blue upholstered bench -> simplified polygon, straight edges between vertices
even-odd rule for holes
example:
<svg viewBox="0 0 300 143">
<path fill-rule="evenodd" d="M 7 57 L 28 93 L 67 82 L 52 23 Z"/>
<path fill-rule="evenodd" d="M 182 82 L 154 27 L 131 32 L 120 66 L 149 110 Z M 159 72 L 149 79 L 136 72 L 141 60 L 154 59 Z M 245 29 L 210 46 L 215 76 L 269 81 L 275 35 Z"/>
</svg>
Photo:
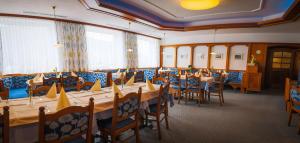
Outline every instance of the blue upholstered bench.
<svg viewBox="0 0 300 143">
<path fill-rule="evenodd" d="M 235 89 L 240 88 L 241 86 L 243 74 L 243 72 L 229 72 L 227 77 L 225 78 L 224 83 L 225 85 L 229 85 Z"/>
<path fill-rule="evenodd" d="M 4 83 L 5 87 L 9 88 L 9 99 L 13 99 L 20 98 L 28 97 L 28 91 L 26 81 L 33 78 L 35 76 L 33 75 L 27 75 L 23 76 L 19 76 L 9 77 L 3 78 Z"/>
</svg>

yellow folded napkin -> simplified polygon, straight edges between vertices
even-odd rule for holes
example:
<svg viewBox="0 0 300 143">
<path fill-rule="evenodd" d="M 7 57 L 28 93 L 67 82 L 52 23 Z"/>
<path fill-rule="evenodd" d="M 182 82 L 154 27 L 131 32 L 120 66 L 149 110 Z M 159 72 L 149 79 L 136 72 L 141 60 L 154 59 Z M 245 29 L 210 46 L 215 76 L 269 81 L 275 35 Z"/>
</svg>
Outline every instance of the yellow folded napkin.
<svg viewBox="0 0 300 143">
<path fill-rule="evenodd" d="M 65 92 L 64 88 L 62 88 L 60 94 L 57 104 L 56 110 L 58 111 L 65 108 L 70 106 L 70 103 L 68 98 Z"/>
<path fill-rule="evenodd" d="M 33 81 L 38 81 L 41 75 L 39 74 L 37 74 L 33 79 Z"/>
<path fill-rule="evenodd" d="M 126 86 L 130 86 L 134 84 L 134 76 L 132 76 L 128 82 L 127 80 Z"/>
<path fill-rule="evenodd" d="M 155 91 L 155 89 L 152 83 L 147 79 L 146 81 L 147 87 L 150 91 Z"/>
<path fill-rule="evenodd" d="M 101 84 L 99 79 L 97 79 L 93 86 L 92 86 L 90 90 L 93 91 L 101 91 Z"/>
<path fill-rule="evenodd" d="M 71 72 L 71 76 L 77 77 L 78 75 L 73 72 Z"/>
<path fill-rule="evenodd" d="M 117 85 L 113 82 L 112 84 L 112 88 L 113 94 L 114 96 L 117 92 L 120 99 L 121 97 L 122 99 L 123 95 Z"/>
<path fill-rule="evenodd" d="M 57 91 L 56 87 L 56 83 L 53 83 L 53 84 L 49 90 L 46 96 L 46 97 L 51 98 L 56 98 Z"/>
</svg>

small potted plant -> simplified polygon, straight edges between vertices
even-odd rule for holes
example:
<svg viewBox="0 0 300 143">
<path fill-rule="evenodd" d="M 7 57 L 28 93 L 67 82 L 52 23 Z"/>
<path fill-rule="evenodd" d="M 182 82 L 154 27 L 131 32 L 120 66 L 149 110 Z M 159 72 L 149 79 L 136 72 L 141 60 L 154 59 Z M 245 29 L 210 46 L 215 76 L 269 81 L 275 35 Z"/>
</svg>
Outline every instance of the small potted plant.
<svg viewBox="0 0 300 143">
<path fill-rule="evenodd" d="M 192 73 L 192 65 L 189 65 L 188 68 L 189 72 Z"/>
</svg>

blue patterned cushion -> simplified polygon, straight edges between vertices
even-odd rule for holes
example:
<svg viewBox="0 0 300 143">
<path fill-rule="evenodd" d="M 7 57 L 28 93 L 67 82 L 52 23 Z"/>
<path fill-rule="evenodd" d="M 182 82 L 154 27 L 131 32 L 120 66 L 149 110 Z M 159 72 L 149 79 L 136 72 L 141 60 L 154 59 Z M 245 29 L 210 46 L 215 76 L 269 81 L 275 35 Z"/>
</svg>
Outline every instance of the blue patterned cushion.
<svg viewBox="0 0 300 143">
<path fill-rule="evenodd" d="M 98 79 L 100 80 L 102 88 L 103 87 L 107 86 L 106 85 L 107 77 L 107 73 L 103 72 L 92 72 L 88 73 L 88 79 L 85 81 L 94 82 Z"/>
<path fill-rule="evenodd" d="M 146 81 L 146 79 L 151 80 L 152 80 L 155 75 L 155 70 L 150 70 L 146 69 L 148 70 L 144 70 L 144 81 Z"/>
<path fill-rule="evenodd" d="M 221 77 L 220 76 L 220 74 L 215 72 L 213 72 L 212 75 L 212 77 L 217 78 Z"/>
<path fill-rule="evenodd" d="M 56 73 L 46 73 L 48 74 L 44 74 L 46 78 L 51 78 L 56 77 Z"/>
<path fill-rule="evenodd" d="M 242 72 L 229 72 L 228 76 L 227 77 L 224 81 L 226 83 L 230 83 L 228 82 L 235 83 L 241 83 L 243 74 Z"/>
<path fill-rule="evenodd" d="M 47 121 L 45 125 L 45 139 L 46 141 L 50 141 L 60 139 L 62 139 L 71 135 L 75 135 L 81 133 L 86 133 L 86 132 L 88 128 L 88 119 L 89 113 L 87 112 L 83 112 L 85 113 L 73 113 L 62 116 L 57 120 L 51 121 Z"/>
<path fill-rule="evenodd" d="M 55 83 L 57 84 L 60 83 L 60 79 L 59 79 L 55 77 L 45 80 L 43 80 L 43 85 L 50 86 L 54 85 L 52 84 Z"/>
<path fill-rule="evenodd" d="M 12 79 L 11 77 L 6 77 L 2 79 L 4 83 L 4 86 L 7 88 L 12 88 L 13 84 Z"/>
<path fill-rule="evenodd" d="M 154 82 L 154 84 L 163 85 L 165 83 L 162 81 L 158 80 Z"/>
<path fill-rule="evenodd" d="M 138 98 L 139 97 L 136 96 L 132 97 L 123 102 L 120 102 L 118 105 L 118 116 L 121 117 L 125 117 L 137 110 L 138 110 L 139 106 L 138 108 Z"/>
<path fill-rule="evenodd" d="M 24 76 L 18 76 L 12 77 L 12 84 L 13 82 L 12 88 L 26 88 L 27 86 L 26 81 L 31 79 L 34 78 L 34 75 L 28 75 Z"/>
</svg>

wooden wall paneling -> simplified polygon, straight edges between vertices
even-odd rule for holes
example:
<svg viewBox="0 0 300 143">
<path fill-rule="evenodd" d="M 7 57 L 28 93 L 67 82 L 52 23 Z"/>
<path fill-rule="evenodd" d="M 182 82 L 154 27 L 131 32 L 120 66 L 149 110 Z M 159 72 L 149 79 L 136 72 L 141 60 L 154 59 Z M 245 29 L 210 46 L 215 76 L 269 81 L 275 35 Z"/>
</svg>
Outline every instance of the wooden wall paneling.
<svg viewBox="0 0 300 143">
<path fill-rule="evenodd" d="M 231 47 L 234 45 L 225 45 L 227 46 L 227 50 L 226 61 L 226 69 L 224 70 L 228 71 L 229 69 L 230 55 Z"/>
<path fill-rule="evenodd" d="M 178 49 L 179 46 L 176 46 L 175 55 L 175 62 L 174 60 L 175 64 L 174 64 L 177 69 L 177 61 Z"/>
<path fill-rule="evenodd" d="M 264 86 L 265 72 L 266 66 L 267 54 L 267 50 L 268 44 L 252 44 L 251 49 L 250 59 L 251 59 L 251 55 L 254 55 L 256 59 L 257 64 L 258 62 L 259 71 L 262 72 L 262 89 Z M 262 52 L 259 54 L 257 54 L 256 51 L 259 50 Z"/>
<path fill-rule="evenodd" d="M 197 46 L 193 45 L 195 46 L 191 46 L 191 54 L 190 52 L 191 55 L 190 64 L 192 67 L 193 69 L 194 57 L 194 48 Z"/>
</svg>

